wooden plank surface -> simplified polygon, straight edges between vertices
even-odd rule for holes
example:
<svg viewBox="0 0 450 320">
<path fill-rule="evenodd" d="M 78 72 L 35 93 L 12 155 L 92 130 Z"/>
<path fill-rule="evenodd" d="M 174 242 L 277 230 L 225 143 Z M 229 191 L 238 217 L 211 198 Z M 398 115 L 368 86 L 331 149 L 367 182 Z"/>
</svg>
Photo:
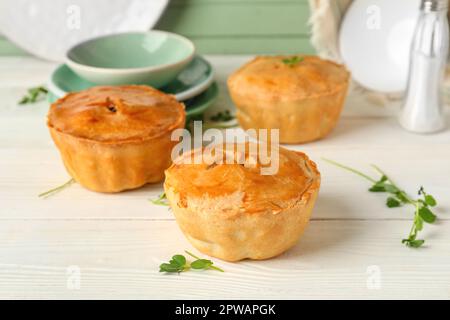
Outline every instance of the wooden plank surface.
<svg viewBox="0 0 450 320">
<path fill-rule="evenodd" d="M 191 248 L 179 230 L 170 211 L 165 207 L 151 205 L 147 200 L 163 191 L 160 184 L 115 195 L 104 195 L 90 192 L 76 185 L 48 199 L 38 199 L 37 194 L 64 182 L 68 177 L 47 131 L 44 120 L 49 105 L 44 102 L 33 105 L 18 106 L 17 102 L 28 87 L 45 83 L 55 65 L 27 57 L 2 57 L 0 63 L 0 208 L 0 298 L 211 298 L 211 287 L 216 298 L 450 298 L 450 218 L 449 214 L 450 204 L 450 135 L 448 131 L 434 135 L 414 135 L 401 130 L 394 117 L 397 105 L 372 105 L 353 92 L 349 98 L 338 127 L 328 138 L 314 143 L 288 147 L 306 152 L 318 163 L 322 176 L 322 188 L 312 220 L 302 241 L 292 250 L 278 258 L 260 262 L 245 261 L 235 264 L 216 261 L 227 273 L 190 273 L 179 276 L 162 275 L 157 272 L 158 265 L 175 253 Z M 369 163 L 376 163 L 388 172 L 409 193 L 414 194 L 421 184 L 439 199 L 439 222 L 433 226 L 426 226 L 423 236 L 427 239 L 427 246 L 419 250 L 408 249 L 399 242 L 409 231 L 412 215 L 411 208 L 386 209 L 383 196 L 367 192 L 367 183 L 359 178 L 322 162 L 321 157 L 331 158 L 370 172 Z M 251 56 L 207 56 L 215 68 L 221 92 L 213 110 L 234 108 L 226 91 L 226 77 Z M 81 288 L 73 290 L 67 287 L 71 266 L 80 272 Z M 379 275 L 379 286 L 373 287 L 373 275 Z"/>
<path fill-rule="evenodd" d="M 419 250 L 409 249 L 398 243 L 409 223 L 397 221 L 312 221 L 299 245 L 275 259 L 264 261 L 246 261 L 235 264 L 214 260 L 226 273 L 219 273 L 214 271 L 185 273 L 180 275 L 167 275 L 158 272 L 158 265 L 173 254 L 191 248 L 173 221 L 3 221 L 0 225 L 0 298 L 75 298 L 198 299 L 263 299 L 368 298 L 394 298 L 437 299 L 450 298 L 450 256 L 447 251 L 450 238 L 450 223 L 446 222 L 428 229 L 424 235 L 430 239 L 430 247 Z M 74 273 L 70 270 L 76 270 L 80 280 L 80 287 L 73 286 Z"/>
</svg>

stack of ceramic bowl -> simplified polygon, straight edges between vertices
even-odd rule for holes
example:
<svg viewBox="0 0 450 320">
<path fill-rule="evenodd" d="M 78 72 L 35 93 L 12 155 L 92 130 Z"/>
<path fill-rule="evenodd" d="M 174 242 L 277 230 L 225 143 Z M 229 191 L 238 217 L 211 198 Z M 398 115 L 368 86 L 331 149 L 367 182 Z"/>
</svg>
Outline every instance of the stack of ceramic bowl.
<svg viewBox="0 0 450 320">
<path fill-rule="evenodd" d="M 195 48 L 191 41 L 179 35 L 160 31 L 126 33 L 104 36 L 83 42 L 75 46 L 68 51 L 66 57 L 66 63 L 59 66 L 52 74 L 48 84 L 49 92 L 49 101 L 52 102 L 70 92 L 74 92 L 98 85 L 140 84 L 152 86 L 166 93 L 174 95 L 177 99 L 185 104 L 188 118 L 203 113 L 211 104 L 216 97 L 219 89 L 214 81 L 212 65 L 202 57 L 195 54 Z"/>
</svg>

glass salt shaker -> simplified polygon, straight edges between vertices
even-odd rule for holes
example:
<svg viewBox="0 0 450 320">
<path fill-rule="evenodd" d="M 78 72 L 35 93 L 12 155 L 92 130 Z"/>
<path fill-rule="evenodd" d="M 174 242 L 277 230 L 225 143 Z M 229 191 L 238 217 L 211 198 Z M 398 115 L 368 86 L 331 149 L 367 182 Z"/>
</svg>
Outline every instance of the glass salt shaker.
<svg viewBox="0 0 450 320">
<path fill-rule="evenodd" d="M 420 17 L 416 28 L 411 50 L 408 86 L 402 110 L 399 119 L 400 124 L 407 130 L 419 133 L 430 133 L 442 130 L 445 126 L 442 89 L 449 48 L 449 30 L 447 14 L 448 4 L 448 0 L 422 0 Z"/>
</svg>

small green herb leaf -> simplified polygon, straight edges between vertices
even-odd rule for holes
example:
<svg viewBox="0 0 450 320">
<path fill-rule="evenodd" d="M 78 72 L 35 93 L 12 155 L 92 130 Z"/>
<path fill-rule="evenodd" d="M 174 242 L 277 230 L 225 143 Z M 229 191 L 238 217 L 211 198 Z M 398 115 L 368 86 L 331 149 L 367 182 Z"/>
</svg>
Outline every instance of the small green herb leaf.
<svg viewBox="0 0 450 320">
<path fill-rule="evenodd" d="M 226 122 L 235 119 L 235 116 L 231 114 L 232 113 L 228 110 L 224 110 L 226 111 L 221 111 L 211 117 L 210 119 L 215 122 Z"/>
<path fill-rule="evenodd" d="M 183 271 L 184 269 L 184 268 L 177 265 L 176 265 L 169 263 L 164 263 L 160 265 L 160 272 L 167 272 L 171 273 L 176 272 L 178 273 Z"/>
<path fill-rule="evenodd" d="M 199 259 L 194 261 L 191 263 L 191 268 L 194 269 L 198 270 L 203 269 L 207 269 L 213 265 L 213 262 L 209 260 L 203 259 Z"/>
<path fill-rule="evenodd" d="M 182 255 L 175 255 L 172 257 L 172 261 L 171 259 L 170 264 L 177 265 L 181 267 L 184 267 L 186 264 L 186 258 Z"/>
<path fill-rule="evenodd" d="M 423 199 L 413 199 L 404 191 L 399 188 L 381 169 L 374 165 L 371 166 L 381 175 L 379 181 L 359 171 L 352 168 L 331 160 L 325 159 L 324 160 L 349 172 L 356 174 L 369 181 L 373 184 L 369 191 L 374 192 L 385 192 L 393 195 L 387 198 L 386 205 L 390 208 L 398 207 L 404 205 L 410 205 L 415 207 L 413 224 L 407 239 L 403 239 L 401 242 L 409 247 L 418 248 L 422 246 L 426 241 L 417 238 L 418 232 L 422 231 L 424 223 L 433 223 L 437 219 L 436 215 L 428 208 L 438 205 L 434 197 L 426 193 L 423 187 L 419 188 L 418 195 L 423 197 Z"/>
<path fill-rule="evenodd" d="M 400 191 L 395 194 L 396 198 L 404 204 L 405 204 L 409 203 L 409 199 L 405 192 L 401 191 Z"/>
<path fill-rule="evenodd" d="M 34 103 L 40 101 L 44 99 L 48 93 L 48 91 L 45 87 L 41 86 L 37 87 L 36 87 L 28 89 L 27 95 L 26 95 L 20 99 L 19 104 L 23 104 Z"/>
<path fill-rule="evenodd" d="M 385 188 L 383 184 L 378 184 L 378 183 L 374 185 L 368 190 L 371 192 L 386 192 Z"/>
<path fill-rule="evenodd" d="M 400 190 L 395 186 L 391 184 L 385 184 L 385 188 L 386 192 L 394 194 L 398 193 Z"/>
<path fill-rule="evenodd" d="M 206 131 L 206 129 L 214 128 L 223 129 L 235 127 L 238 125 L 236 118 L 229 110 L 224 110 L 226 111 L 221 111 L 214 115 L 209 119 L 212 121 L 203 123 L 203 127 Z"/>
<path fill-rule="evenodd" d="M 198 260 L 204 260 L 206 259 L 201 259 L 201 258 L 186 250 L 185 251 L 186 253 L 192 257 Z M 218 267 L 211 264 L 209 268 L 212 269 L 222 272 L 224 272 L 224 270 Z"/>
<path fill-rule="evenodd" d="M 403 238 L 402 243 L 408 246 L 409 247 L 414 248 L 418 248 L 422 246 L 425 242 L 424 240 L 416 240 L 408 239 L 404 239 Z"/>
<path fill-rule="evenodd" d="M 429 209 L 426 207 L 421 207 L 418 212 L 420 217 L 427 223 L 434 223 L 436 219 L 436 215 Z"/>
<path fill-rule="evenodd" d="M 291 67 L 295 66 L 296 65 L 302 61 L 304 60 L 304 58 L 299 56 L 294 56 L 289 58 L 285 58 L 281 61 L 285 64 Z"/>
<path fill-rule="evenodd" d="M 392 197 L 388 197 L 386 203 L 387 207 L 391 208 L 400 207 L 401 205 L 400 201 L 399 201 L 396 199 Z"/>
<path fill-rule="evenodd" d="M 149 201 L 156 205 L 167 206 L 169 206 L 169 203 L 166 196 L 165 192 L 164 192 L 155 199 L 150 199 Z"/>
<path fill-rule="evenodd" d="M 225 272 L 221 268 L 214 266 L 212 260 L 203 259 L 198 257 L 186 250 L 185 252 L 191 256 L 196 259 L 189 266 L 189 264 L 184 256 L 179 254 L 173 256 L 169 263 L 162 263 L 160 266 L 160 272 L 177 273 L 185 272 L 191 269 L 202 270 L 213 269 L 221 272 Z"/>
<path fill-rule="evenodd" d="M 426 193 L 423 186 L 421 186 L 418 192 L 418 194 L 423 196 L 423 201 L 421 201 L 425 206 L 429 206 L 433 207 L 437 205 L 437 202 L 433 196 Z"/>
<path fill-rule="evenodd" d="M 437 201 L 435 199 L 432 195 L 426 195 L 424 199 L 426 204 L 432 207 L 436 206 L 437 205 Z"/>
</svg>

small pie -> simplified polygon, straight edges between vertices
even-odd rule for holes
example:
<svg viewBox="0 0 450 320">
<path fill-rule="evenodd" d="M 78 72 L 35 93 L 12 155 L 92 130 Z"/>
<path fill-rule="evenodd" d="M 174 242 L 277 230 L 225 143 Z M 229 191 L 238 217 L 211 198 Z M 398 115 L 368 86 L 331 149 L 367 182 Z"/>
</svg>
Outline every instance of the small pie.
<svg viewBox="0 0 450 320">
<path fill-rule="evenodd" d="M 185 119 L 184 106 L 173 97 L 147 86 L 128 86 L 98 86 L 79 92 L 68 94 L 51 105 L 48 115 L 48 126 L 52 137 L 59 150 L 65 166 L 70 175 L 79 183 L 88 189 L 99 192 L 116 192 L 137 188 L 145 184 L 163 181 L 164 171 L 171 165 L 171 150 L 176 142 L 171 141 L 171 134 L 175 129 L 184 127 Z"/>
<path fill-rule="evenodd" d="M 192 158 L 200 149 L 185 153 L 178 158 L 166 172 L 164 187 L 166 194 L 179 226 L 192 245 L 205 254 L 229 261 L 236 261 L 248 258 L 257 260 L 271 258 L 284 252 L 296 244 L 308 223 L 320 187 L 320 174 L 315 165 L 304 153 L 291 151 L 283 148 L 278 149 L 278 172 L 268 175 L 261 175 L 261 168 L 264 167 L 258 157 L 253 157 L 253 161 L 248 161 L 249 165 L 244 165 L 237 160 L 252 157 L 248 144 L 228 144 L 223 149 L 225 154 L 232 153 L 233 161 L 212 162 L 204 159 L 200 162 L 184 161 Z"/>
<path fill-rule="evenodd" d="M 232 98 L 237 108 L 237 117 L 240 124 L 244 129 L 280 129 L 280 143 L 303 143 L 323 138 L 335 127 L 344 104 L 349 84 L 350 74 L 343 66 L 314 56 L 265 56 L 258 57 L 243 66 L 228 78 L 228 87 Z"/>
</svg>

